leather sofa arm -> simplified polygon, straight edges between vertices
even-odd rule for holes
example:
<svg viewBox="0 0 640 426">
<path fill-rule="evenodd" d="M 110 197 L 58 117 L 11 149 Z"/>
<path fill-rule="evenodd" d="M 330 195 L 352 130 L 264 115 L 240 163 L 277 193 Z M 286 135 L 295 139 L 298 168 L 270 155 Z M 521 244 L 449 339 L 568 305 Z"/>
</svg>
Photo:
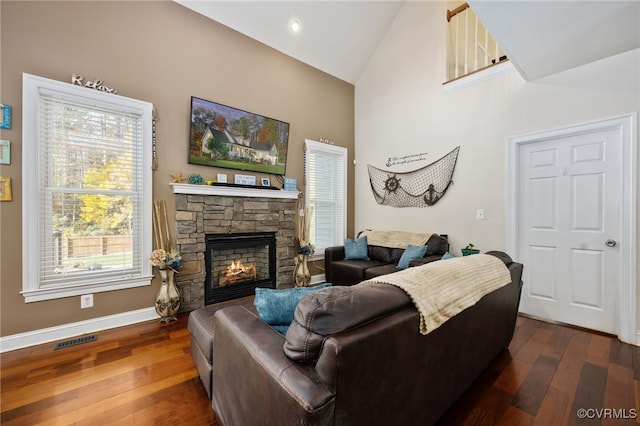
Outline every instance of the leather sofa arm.
<svg viewBox="0 0 640 426">
<path fill-rule="evenodd" d="M 333 246 L 325 249 L 324 259 L 325 267 L 325 281 L 331 283 L 334 279 L 334 272 L 332 266 L 332 262 L 344 259 L 345 253 L 344 246 Z"/>
<path fill-rule="evenodd" d="M 218 311 L 214 318 L 214 355 L 212 361 L 212 399 L 213 407 L 222 424 L 326 424 L 327 419 L 333 418 L 335 396 L 319 378 L 313 366 L 296 362 L 286 357 L 283 351 L 284 337 L 261 320 L 253 313 L 241 306 L 231 306 Z M 265 413 L 272 417 L 265 419 Z"/>
<path fill-rule="evenodd" d="M 335 246 L 331 247 L 327 247 L 325 250 L 325 260 L 328 259 L 335 261 L 344 259 L 345 255 L 345 251 L 344 246 Z"/>
</svg>

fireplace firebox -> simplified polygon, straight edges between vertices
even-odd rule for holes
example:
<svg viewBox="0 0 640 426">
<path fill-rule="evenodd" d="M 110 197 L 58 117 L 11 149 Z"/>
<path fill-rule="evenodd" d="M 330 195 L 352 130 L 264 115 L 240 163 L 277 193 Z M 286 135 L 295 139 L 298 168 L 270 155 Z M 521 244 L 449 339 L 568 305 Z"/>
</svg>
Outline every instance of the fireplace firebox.
<svg viewBox="0 0 640 426">
<path fill-rule="evenodd" d="M 276 246 L 275 233 L 271 232 L 259 233 L 209 234 L 205 236 L 206 242 L 205 261 L 206 267 L 205 290 L 205 304 L 211 304 L 246 296 L 254 294 L 256 287 L 276 288 Z"/>
</svg>

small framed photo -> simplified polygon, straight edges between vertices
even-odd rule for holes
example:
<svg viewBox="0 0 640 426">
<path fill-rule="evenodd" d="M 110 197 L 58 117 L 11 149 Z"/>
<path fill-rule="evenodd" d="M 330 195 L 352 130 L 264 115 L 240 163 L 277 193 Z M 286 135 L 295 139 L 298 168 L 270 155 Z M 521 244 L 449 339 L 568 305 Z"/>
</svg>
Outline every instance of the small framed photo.
<svg viewBox="0 0 640 426">
<path fill-rule="evenodd" d="M 6 104 L 0 104 L 0 129 L 10 129 L 11 127 L 11 106 Z"/>
<path fill-rule="evenodd" d="M 223 173 L 218 173 L 217 176 L 217 182 L 222 183 L 227 183 L 227 175 Z"/>
<path fill-rule="evenodd" d="M 10 141 L 8 140 L 0 140 L 0 164 L 10 164 Z"/>
<path fill-rule="evenodd" d="M 4 177 L 0 176 L 0 201 L 11 201 L 12 199 L 11 182 L 11 178 L 9 177 Z"/>
<path fill-rule="evenodd" d="M 247 175 L 236 174 L 235 176 L 234 174 L 234 183 L 238 185 L 256 185 L 256 178 L 255 176 Z"/>
<path fill-rule="evenodd" d="M 268 178 L 262 178 L 261 180 L 262 186 L 270 186 L 270 179 Z"/>
<path fill-rule="evenodd" d="M 295 178 L 285 177 L 284 180 L 284 188 L 282 188 L 286 191 L 297 191 L 297 179 Z"/>
</svg>

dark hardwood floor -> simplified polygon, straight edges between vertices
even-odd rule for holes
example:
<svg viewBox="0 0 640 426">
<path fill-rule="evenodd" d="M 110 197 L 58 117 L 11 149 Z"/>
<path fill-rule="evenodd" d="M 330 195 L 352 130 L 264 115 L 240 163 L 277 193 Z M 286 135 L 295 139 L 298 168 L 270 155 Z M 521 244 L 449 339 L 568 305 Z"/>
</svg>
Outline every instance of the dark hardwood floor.
<svg viewBox="0 0 640 426">
<path fill-rule="evenodd" d="M 54 351 L 54 342 L 1 354 L 0 424 L 9 425 L 217 425 L 208 399 L 190 357 L 186 315 L 181 315 L 178 321 L 168 324 L 149 322 L 98 333 L 98 340 Z M 635 415 L 640 405 L 640 348 L 621 343 L 610 336 L 519 317 L 514 338 L 508 351 L 503 352 L 439 422 L 444 425 L 617 425 L 640 424 Z M 588 418 L 580 419 L 577 414 L 585 412 Z"/>
<path fill-rule="evenodd" d="M 443 425 L 621 425 L 640 424 L 637 414 L 640 407 L 640 348 L 620 342 L 617 338 L 584 330 L 539 321 L 523 317 L 518 317 L 515 334 L 508 351 L 503 352 L 439 422 Z"/>
</svg>

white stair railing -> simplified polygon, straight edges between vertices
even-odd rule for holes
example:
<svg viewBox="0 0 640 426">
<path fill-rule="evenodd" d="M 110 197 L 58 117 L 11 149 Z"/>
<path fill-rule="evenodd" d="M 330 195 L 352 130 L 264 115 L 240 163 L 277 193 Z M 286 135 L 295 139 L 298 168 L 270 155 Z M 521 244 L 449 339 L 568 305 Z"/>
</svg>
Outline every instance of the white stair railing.
<svg viewBox="0 0 640 426">
<path fill-rule="evenodd" d="M 507 59 L 505 54 L 466 2 L 451 10 L 447 10 L 448 32 L 448 52 L 446 77 L 448 81 L 454 80 L 482 69 L 491 66 Z"/>
</svg>

